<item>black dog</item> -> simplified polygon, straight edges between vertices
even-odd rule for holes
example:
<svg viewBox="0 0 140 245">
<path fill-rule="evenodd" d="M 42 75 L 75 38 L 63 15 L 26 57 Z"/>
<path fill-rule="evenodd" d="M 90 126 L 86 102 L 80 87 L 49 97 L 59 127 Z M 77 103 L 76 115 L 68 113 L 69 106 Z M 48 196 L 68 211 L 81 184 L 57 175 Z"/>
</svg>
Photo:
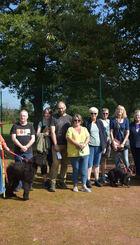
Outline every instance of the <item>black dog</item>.
<svg viewBox="0 0 140 245">
<path fill-rule="evenodd" d="M 118 186 L 117 184 L 119 180 L 121 184 L 130 187 L 131 182 L 132 172 L 130 168 L 124 168 L 126 169 L 118 168 L 113 168 L 115 169 L 111 169 L 108 173 L 108 180 L 109 182 L 112 187 L 116 187 Z"/>
<path fill-rule="evenodd" d="M 23 196 L 23 200 L 29 200 L 29 191 L 30 187 L 33 182 L 37 169 L 38 166 L 42 166 L 46 163 L 45 162 L 46 157 L 42 154 L 37 154 L 31 159 L 27 162 L 26 162 L 18 163 L 20 162 L 11 163 L 7 168 L 8 182 L 6 185 L 6 198 L 13 197 L 17 195 L 13 193 L 16 187 L 17 187 L 20 180 L 22 181 L 24 191 Z"/>
</svg>

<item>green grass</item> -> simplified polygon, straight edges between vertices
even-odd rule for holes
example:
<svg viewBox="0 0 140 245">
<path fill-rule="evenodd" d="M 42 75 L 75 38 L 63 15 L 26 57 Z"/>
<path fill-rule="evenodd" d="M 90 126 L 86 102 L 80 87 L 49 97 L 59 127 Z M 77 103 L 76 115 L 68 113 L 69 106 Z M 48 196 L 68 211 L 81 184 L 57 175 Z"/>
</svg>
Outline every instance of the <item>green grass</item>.
<svg viewBox="0 0 140 245">
<path fill-rule="evenodd" d="M 10 131 L 13 124 L 5 123 L 0 129 L 0 133 L 3 135 L 10 135 Z"/>
</svg>

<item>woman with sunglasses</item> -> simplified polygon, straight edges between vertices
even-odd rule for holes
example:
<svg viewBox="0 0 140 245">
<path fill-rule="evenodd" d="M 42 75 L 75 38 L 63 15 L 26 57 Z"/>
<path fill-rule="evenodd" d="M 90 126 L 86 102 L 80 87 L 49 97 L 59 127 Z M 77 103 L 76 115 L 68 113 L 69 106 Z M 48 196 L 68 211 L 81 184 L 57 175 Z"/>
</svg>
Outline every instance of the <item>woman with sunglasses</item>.
<svg viewBox="0 0 140 245">
<path fill-rule="evenodd" d="M 67 143 L 68 141 L 67 148 L 68 156 L 70 159 L 71 164 L 73 169 L 73 175 L 72 173 L 73 179 L 73 184 L 74 182 L 73 190 L 74 192 L 78 192 L 78 182 L 79 172 L 81 175 L 82 188 L 81 191 L 86 192 L 91 192 L 91 190 L 87 188 L 86 184 L 87 176 L 88 161 L 89 153 L 89 145 L 88 147 L 89 139 L 89 134 L 86 128 L 81 126 L 82 122 L 83 122 L 82 119 L 81 115 L 77 114 L 73 117 L 73 126 L 68 128 L 66 135 Z"/>
<path fill-rule="evenodd" d="M 105 128 L 107 137 L 107 146 L 105 154 L 102 154 L 101 163 L 101 172 L 102 178 L 101 176 L 101 181 L 103 184 L 106 180 L 105 174 L 106 166 L 107 158 L 109 158 L 111 153 L 111 145 L 110 130 L 110 120 L 108 119 L 109 115 L 109 109 L 107 108 L 103 108 L 102 111 L 102 118 L 101 120 Z"/>
<path fill-rule="evenodd" d="M 99 171 L 101 156 L 103 152 L 104 155 L 106 151 L 106 147 L 107 139 L 105 129 L 101 120 L 99 119 L 97 119 L 98 113 L 98 109 L 95 107 L 91 107 L 89 110 L 90 114 L 90 118 L 85 121 L 84 124 L 84 125 L 88 130 L 90 134 L 90 138 L 89 145 L 90 152 L 88 165 L 87 180 L 87 187 L 90 188 L 92 187 L 91 180 L 91 178 L 92 166 L 93 168 L 95 180 L 95 186 L 101 187 L 102 185 L 99 181 Z"/>
</svg>

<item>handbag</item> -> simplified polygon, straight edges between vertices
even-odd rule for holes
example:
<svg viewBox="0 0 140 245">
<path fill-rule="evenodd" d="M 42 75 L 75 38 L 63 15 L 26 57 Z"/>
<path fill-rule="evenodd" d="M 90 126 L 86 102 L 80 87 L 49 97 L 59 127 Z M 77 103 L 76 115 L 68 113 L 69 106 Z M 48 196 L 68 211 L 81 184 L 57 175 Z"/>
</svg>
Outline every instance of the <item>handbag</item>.
<svg viewBox="0 0 140 245">
<path fill-rule="evenodd" d="M 116 151 L 121 151 L 122 150 L 121 143 L 118 139 L 114 138 L 111 144 L 113 150 Z"/>
<path fill-rule="evenodd" d="M 116 138 L 114 138 L 112 141 L 111 146 L 113 150 L 118 152 L 124 149 L 121 147 L 121 142 Z M 117 121 L 115 121 L 115 137 L 117 136 Z"/>
</svg>

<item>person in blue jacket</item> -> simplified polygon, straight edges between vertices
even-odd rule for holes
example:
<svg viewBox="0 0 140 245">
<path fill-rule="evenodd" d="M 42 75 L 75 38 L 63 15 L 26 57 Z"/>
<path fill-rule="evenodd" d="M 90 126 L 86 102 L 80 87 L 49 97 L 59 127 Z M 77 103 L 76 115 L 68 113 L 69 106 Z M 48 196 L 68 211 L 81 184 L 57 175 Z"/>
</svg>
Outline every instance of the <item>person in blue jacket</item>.
<svg viewBox="0 0 140 245">
<path fill-rule="evenodd" d="M 110 133 L 112 144 L 114 144 L 113 151 L 114 156 L 117 169 L 121 167 L 121 163 L 120 154 L 122 155 L 124 165 L 128 168 L 129 167 L 128 150 L 125 146 L 126 141 L 128 140 L 129 134 L 129 120 L 128 120 L 125 108 L 121 105 L 118 105 L 115 111 L 114 117 L 110 119 Z M 115 145 L 114 140 L 115 139 L 116 139 L 120 141 L 120 152 L 117 151 L 117 147 Z M 116 149 L 114 148 L 116 147 Z"/>
<path fill-rule="evenodd" d="M 140 110 L 136 110 L 134 114 L 134 123 L 133 121 L 130 125 L 130 137 L 129 135 L 130 143 L 131 151 L 133 156 L 135 167 L 136 165 L 136 175 L 139 176 L 140 176 Z"/>
<path fill-rule="evenodd" d="M 88 165 L 87 182 L 87 187 L 90 188 L 92 187 L 91 180 L 91 178 L 92 166 L 93 168 L 95 180 L 95 186 L 101 187 L 102 185 L 99 181 L 99 172 L 100 164 L 102 153 L 104 154 L 106 151 L 107 142 L 107 138 L 105 128 L 101 120 L 99 119 L 97 119 L 98 113 L 98 109 L 95 107 L 91 107 L 89 110 L 90 114 L 90 118 L 85 121 L 84 124 L 84 125 L 88 130 L 90 134 L 90 138 L 89 145 L 90 152 Z"/>
</svg>

